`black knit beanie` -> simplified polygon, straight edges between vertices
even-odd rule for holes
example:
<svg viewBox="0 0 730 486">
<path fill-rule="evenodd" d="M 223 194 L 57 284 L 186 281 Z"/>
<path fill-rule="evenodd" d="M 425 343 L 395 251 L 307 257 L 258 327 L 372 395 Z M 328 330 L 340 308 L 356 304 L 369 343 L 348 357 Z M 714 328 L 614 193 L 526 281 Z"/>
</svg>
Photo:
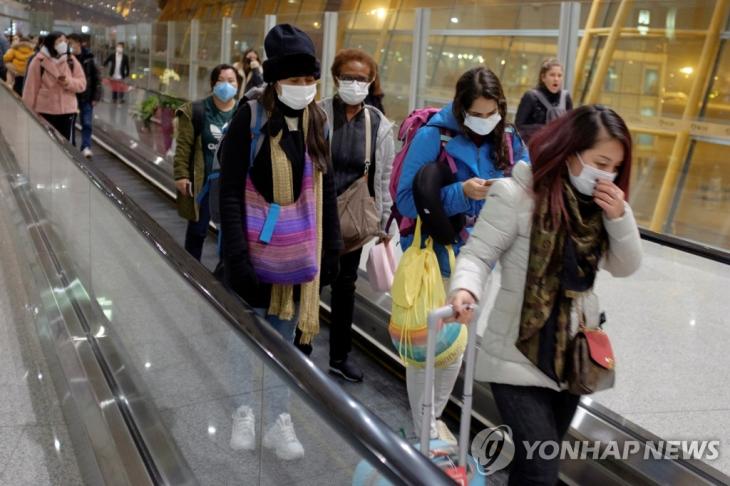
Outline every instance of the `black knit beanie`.
<svg viewBox="0 0 730 486">
<path fill-rule="evenodd" d="M 289 24 L 280 24 L 271 29 L 266 36 L 264 44 L 267 60 L 263 62 L 264 82 L 271 83 L 292 77 L 305 76 L 314 76 L 316 80 L 320 78 L 320 63 L 316 57 L 315 47 L 309 36 L 299 29 Z"/>
</svg>

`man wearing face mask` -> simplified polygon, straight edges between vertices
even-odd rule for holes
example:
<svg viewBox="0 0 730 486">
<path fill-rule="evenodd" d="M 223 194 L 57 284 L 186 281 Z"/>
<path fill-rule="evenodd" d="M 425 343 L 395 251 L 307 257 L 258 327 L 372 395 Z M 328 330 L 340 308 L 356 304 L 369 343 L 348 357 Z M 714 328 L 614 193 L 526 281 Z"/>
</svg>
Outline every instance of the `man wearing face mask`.
<svg viewBox="0 0 730 486">
<path fill-rule="evenodd" d="M 185 104 L 177 111 L 178 125 L 174 163 L 174 176 L 176 181 L 178 214 L 189 221 L 185 238 L 185 248 L 191 255 L 200 260 L 210 220 L 209 199 L 205 184 L 212 170 L 214 156 L 227 125 L 235 114 L 236 100 L 242 80 L 240 75 L 233 66 L 222 64 L 215 67 L 211 72 L 210 83 L 212 94 L 202 100 Z"/>
<path fill-rule="evenodd" d="M 270 30 L 264 42 L 267 59 L 264 64 L 264 78 L 266 86 L 260 99 L 247 101 L 238 110 L 221 145 L 220 207 L 223 259 L 226 284 L 250 305 L 288 342 L 293 343 L 296 328 L 300 328 L 303 344 L 309 344 L 319 330 L 319 301 L 320 283 L 327 285 L 336 274 L 342 244 L 339 225 L 336 196 L 327 140 L 326 115 L 315 101 L 320 69 L 313 42 L 302 30 L 288 24 L 281 24 Z M 298 459 L 304 455 L 304 450 L 295 433 L 289 410 L 289 391 L 275 376 L 265 379 L 263 417 L 259 417 L 266 425 L 262 443 L 282 460 Z M 254 413 L 252 407 L 244 402 L 234 411 L 230 446 L 236 450 L 253 450 L 256 446 Z"/>
<path fill-rule="evenodd" d="M 114 103 L 124 103 L 124 96 L 127 88 L 124 81 L 129 75 L 130 70 L 128 57 L 124 52 L 125 42 L 120 42 L 116 45 L 115 52 L 109 55 L 103 65 L 105 66 L 110 65 L 109 75 L 112 81 L 112 99 Z"/>
<path fill-rule="evenodd" d="M 331 150 L 336 192 L 340 196 L 365 176 L 370 196 L 374 198 L 380 228 L 384 237 L 391 210 L 392 201 L 388 188 L 394 155 L 393 124 L 376 108 L 363 104 L 377 73 L 377 66 L 373 58 L 360 49 L 344 49 L 338 53 L 330 70 L 338 91 L 334 97 L 322 100 L 320 105 L 328 115 L 329 130 L 331 134 Z M 351 347 L 351 331 L 354 305 L 355 289 L 362 248 L 358 248 L 340 256 L 339 273 L 332 285 L 332 322 L 330 328 L 330 371 L 348 381 L 359 382 L 363 377 L 361 370 L 347 358 Z M 362 205 L 353 204 L 353 210 L 362 210 Z M 359 219 L 365 218 L 364 214 L 353 216 Z M 306 352 L 312 349 L 302 348 Z"/>
</svg>

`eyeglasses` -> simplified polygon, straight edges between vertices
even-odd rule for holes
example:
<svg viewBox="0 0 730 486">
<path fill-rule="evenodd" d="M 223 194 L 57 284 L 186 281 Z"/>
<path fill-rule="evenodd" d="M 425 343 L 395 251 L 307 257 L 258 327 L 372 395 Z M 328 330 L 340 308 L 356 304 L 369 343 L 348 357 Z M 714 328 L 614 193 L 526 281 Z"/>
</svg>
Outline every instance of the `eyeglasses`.
<svg viewBox="0 0 730 486">
<path fill-rule="evenodd" d="M 363 82 L 367 83 L 371 81 L 368 77 L 364 76 L 356 75 L 342 75 L 338 77 L 339 82 L 340 81 L 350 81 Z"/>
</svg>

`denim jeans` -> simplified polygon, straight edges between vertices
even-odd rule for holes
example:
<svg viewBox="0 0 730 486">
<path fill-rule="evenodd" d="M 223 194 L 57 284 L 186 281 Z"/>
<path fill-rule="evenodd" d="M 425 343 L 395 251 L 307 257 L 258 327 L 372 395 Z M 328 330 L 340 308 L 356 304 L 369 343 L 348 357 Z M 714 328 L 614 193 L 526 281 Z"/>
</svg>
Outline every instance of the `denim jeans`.
<svg viewBox="0 0 730 486">
<path fill-rule="evenodd" d="M 289 385 L 283 382 L 270 366 L 264 366 L 263 399 L 263 423 L 272 424 L 282 413 L 288 413 L 290 401 L 290 392 Z M 298 314 L 295 310 L 295 316 L 290 320 L 284 320 L 272 315 L 267 315 L 267 309 L 263 308 L 256 308 L 255 311 L 259 316 L 264 317 L 269 324 L 289 343 L 293 343 L 298 320 Z"/>
<path fill-rule="evenodd" d="M 201 260 L 204 243 L 208 233 L 208 228 L 210 221 L 209 198 L 207 194 L 199 204 L 199 218 L 197 222 L 191 221 L 188 222 L 185 238 L 185 250 L 187 251 L 198 260 Z"/>
<path fill-rule="evenodd" d="M 82 138 L 81 143 L 80 150 L 84 150 L 86 148 L 91 148 L 92 138 L 93 110 L 93 106 L 91 102 L 84 102 L 79 104 L 80 116 L 80 120 L 82 127 L 81 134 Z"/>
<path fill-rule="evenodd" d="M 558 480 L 560 458 L 548 459 L 540 458 L 536 451 L 531 459 L 527 459 L 527 449 L 522 441 L 553 441 L 559 444 L 567 432 L 578 404 L 580 397 L 565 391 L 558 392 L 543 387 L 519 386 L 491 383 L 492 392 L 503 423 L 511 427 L 515 450 L 515 454 L 509 479 L 509 486 L 554 486 Z"/>
</svg>

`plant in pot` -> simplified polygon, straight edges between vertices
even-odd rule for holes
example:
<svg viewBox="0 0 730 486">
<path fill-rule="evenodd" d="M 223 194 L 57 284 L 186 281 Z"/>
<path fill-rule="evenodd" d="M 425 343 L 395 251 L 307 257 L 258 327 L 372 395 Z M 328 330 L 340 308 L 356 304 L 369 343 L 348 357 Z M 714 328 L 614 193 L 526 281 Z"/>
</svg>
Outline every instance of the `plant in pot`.
<svg viewBox="0 0 730 486">
<path fill-rule="evenodd" d="M 171 147 L 174 134 L 174 129 L 173 122 L 175 113 L 178 108 L 184 104 L 183 100 L 164 95 L 159 96 L 159 105 L 157 110 L 162 130 L 163 142 L 163 152 L 166 153 Z"/>
</svg>

